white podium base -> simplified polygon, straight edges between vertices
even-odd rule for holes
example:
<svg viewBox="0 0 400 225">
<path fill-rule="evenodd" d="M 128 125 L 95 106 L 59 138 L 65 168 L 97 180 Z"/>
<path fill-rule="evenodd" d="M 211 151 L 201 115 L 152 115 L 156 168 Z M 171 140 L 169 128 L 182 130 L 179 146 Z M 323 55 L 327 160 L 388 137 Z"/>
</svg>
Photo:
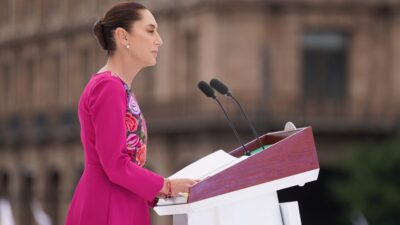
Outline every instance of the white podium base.
<svg viewBox="0 0 400 225">
<path fill-rule="evenodd" d="M 301 225 L 299 210 L 297 202 L 288 204 L 284 203 L 279 204 L 277 194 L 275 190 L 280 190 L 289 187 L 297 185 L 303 186 L 307 182 L 317 180 L 319 169 L 309 171 L 294 175 L 270 182 L 254 186 L 225 194 L 196 202 L 188 204 L 162 206 L 158 206 L 154 208 L 158 215 L 173 215 L 173 224 L 178 225 L 262 225 L 266 224 L 271 225 Z"/>
<path fill-rule="evenodd" d="M 301 225 L 301 221 L 298 203 L 297 201 L 294 202 L 280 203 L 281 212 L 284 225 Z"/>
<path fill-rule="evenodd" d="M 255 225 L 283 225 L 280 206 L 276 191 L 253 199 L 249 199 L 242 201 L 240 201 L 226 205 L 220 205 L 217 207 L 206 210 L 185 214 L 173 215 L 173 225 L 205 225 L 203 224 L 212 225 L 244 225 L 248 224 Z"/>
</svg>

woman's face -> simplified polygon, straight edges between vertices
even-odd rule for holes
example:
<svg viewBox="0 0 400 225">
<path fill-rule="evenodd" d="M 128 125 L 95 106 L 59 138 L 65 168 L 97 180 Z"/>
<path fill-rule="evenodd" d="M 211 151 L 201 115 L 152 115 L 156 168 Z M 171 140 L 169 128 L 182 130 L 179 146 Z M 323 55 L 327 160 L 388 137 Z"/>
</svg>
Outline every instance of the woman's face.
<svg viewBox="0 0 400 225">
<path fill-rule="evenodd" d="M 148 66 L 152 66 L 156 64 L 156 60 L 159 47 L 162 45 L 162 40 L 157 30 L 158 26 L 154 17 L 149 10 L 141 10 L 142 19 L 133 23 L 131 29 L 130 33 L 127 34 L 127 42 L 130 46 L 125 50 L 128 50 L 130 54 L 129 55 L 134 58 L 132 60 L 141 64 L 145 67 Z"/>
</svg>

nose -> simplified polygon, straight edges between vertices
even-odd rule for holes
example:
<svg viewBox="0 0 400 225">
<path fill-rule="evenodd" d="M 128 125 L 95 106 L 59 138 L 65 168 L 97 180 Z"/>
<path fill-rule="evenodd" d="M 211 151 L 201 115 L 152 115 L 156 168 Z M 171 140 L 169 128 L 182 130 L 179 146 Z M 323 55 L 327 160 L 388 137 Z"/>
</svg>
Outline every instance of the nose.
<svg viewBox="0 0 400 225">
<path fill-rule="evenodd" d="M 162 39 L 158 32 L 157 31 L 156 39 L 156 43 L 155 41 L 156 45 L 161 46 L 163 43 Z"/>
</svg>

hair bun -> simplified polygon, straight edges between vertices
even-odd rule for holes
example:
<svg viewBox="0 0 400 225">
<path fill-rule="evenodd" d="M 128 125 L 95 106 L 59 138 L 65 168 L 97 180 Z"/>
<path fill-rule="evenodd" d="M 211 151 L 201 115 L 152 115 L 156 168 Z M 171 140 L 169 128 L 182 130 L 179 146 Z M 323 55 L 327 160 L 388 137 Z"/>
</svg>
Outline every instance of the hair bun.
<svg viewBox="0 0 400 225">
<path fill-rule="evenodd" d="M 106 40 L 106 36 L 104 22 L 103 18 L 99 20 L 95 23 L 93 30 L 96 37 L 100 45 L 104 50 L 108 50 Z"/>
</svg>

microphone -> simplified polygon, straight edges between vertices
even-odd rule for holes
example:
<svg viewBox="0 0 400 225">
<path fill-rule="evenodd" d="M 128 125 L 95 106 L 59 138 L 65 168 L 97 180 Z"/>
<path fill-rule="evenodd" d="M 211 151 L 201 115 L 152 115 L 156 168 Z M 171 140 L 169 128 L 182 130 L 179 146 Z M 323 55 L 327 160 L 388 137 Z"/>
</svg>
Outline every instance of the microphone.
<svg viewBox="0 0 400 225">
<path fill-rule="evenodd" d="M 216 79 L 212 79 L 210 82 L 211 87 L 212 87 L 216 90 L 223 95 L 231 97 L 236 103 L 238 106 L 240 110 L 242 117 L 244 117 L 247 121 L 249 125 L 251 128 L 253 135 L 255 136 L 263 150 L 265 150 L 264 146 L 259 138 L 259 136 L 250 120 L 248 118 L 244 110 L 241 105 L 238 101 L 230 92 L 227 86 L 220 81 Z"/>
<path fill-rule="evenodd" d="M 236 129 L 230 119 L 227 113 L 222 105 L 215 95 L 214 92 L 214 91 L 205 81 L 201 81 L 198 83 L 198 87 L 206 96 L 211 98 L 215 100 L 218 104 L 224 113 L 229 125 L 235 134 L 235 135 L 237 139 L 240 143 L 244 150 L 246 155 L 250 155 L 250 153 L 246 148 Z"/>
</svg>

